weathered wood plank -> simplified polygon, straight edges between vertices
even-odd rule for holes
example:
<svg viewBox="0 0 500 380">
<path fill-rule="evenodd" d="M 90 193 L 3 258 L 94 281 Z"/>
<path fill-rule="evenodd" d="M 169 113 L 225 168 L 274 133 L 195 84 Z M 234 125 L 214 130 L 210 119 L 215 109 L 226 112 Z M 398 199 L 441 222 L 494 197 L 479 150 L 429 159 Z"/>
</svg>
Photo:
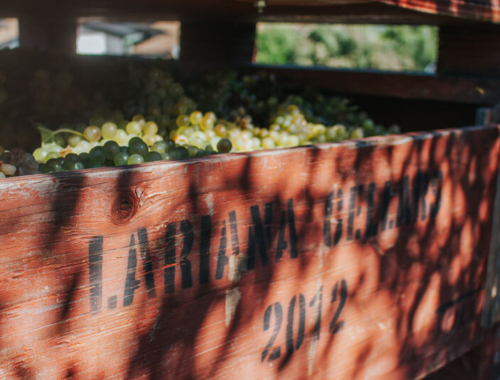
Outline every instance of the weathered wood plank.
<svg viewBox="0 0 500 380">
<path fill-rule="evenodd" d="M 461 355 L 483 339 L 480 324 L 499 152 L 499 129 L 493 126 L 462 129 L 272 151 L 217 156 L 181 162 L 152 163 L 138 166 L 16 178 L 0 182 L 0 266 L 0 372 L 2 379 L 32 376 L 55 379 L 71 375 L 81 378 L 272 378 L 279 375 L 287 378 L 400 379 L 416 378 Z"/>
<path fill-rule="evenodd" d="M 270 65 L 240 66 L 240 68 L 249 72 L 254 72 L 260 70 L 273 73 L 285 83 L 302 86 L 306 85 L 329 90 L 344 94 L 360 94 L 410 99 L 422 99 L 443 102 L 453 102 L 494 105 L 500 101 L 500 81 L 496 78 L 437 75 L 433 75 L 418 73 L 404 73 L 362 70 L 350 70 Z"/>
</svg>

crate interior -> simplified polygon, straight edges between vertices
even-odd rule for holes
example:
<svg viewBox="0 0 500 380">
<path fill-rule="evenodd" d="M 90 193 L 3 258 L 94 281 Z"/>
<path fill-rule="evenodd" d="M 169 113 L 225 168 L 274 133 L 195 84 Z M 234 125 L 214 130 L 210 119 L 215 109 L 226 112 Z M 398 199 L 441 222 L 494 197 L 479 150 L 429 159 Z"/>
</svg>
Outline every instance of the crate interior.
<svg viewBox="0 0 500 380">
<path fill-rule="evenodd" d="M 468 126 L 477 123 L 477 108 L 494 106 L 498 100 L 500 92 L 499 66 L 500 56 L 491 53 L 500 45 L 499 29 L 496 25 L 481 21 L 420 12 L 375 2 L 343 2 L 267 1 L 261 14 L 257 9 L 258 2 L 248 1 L 190 1 L 169 2 L 153 1 L 137 3 L 132 1 L 107 3 L 82 1 L 61 5 L 53 1 L 46 2 L 42 5 L 32 1 L 6 1 L 0 8 L 0 17 L 18 17 L 20 46 L 31 52 L 4 52 L 0 66 L 11 84 L 13 94 L 0 110 L 3 121 L 15 118 L 3 130 L 9 135 L 13 129 L 22 130 L 24 136 L 15 141 L 30 149 L 37 147 L 38 132 L 33 128 L 31 111 L 34 101 L 24 93 L 33 86 L 32 74 L 37 68 L 46 68 L 55 73 L 68 70 L 83 86 L 99 88 L 102 84 L 99 78 L 108 81 L 107 96 L 122 97 L 119 89 L 109 89 L 113 82 L 121 84 L 128 63 L 135 60 L 128 57 L 87 57 L 75 55 L 76 26 L 78 19 L 83 17 L 109 21 L 121 21 L 176 20 L 181 22 L 181 66 L 197 71 L 233 68 L 244 74 L 265 70 L 274 73 L 280 82 L 292 88 L 315 87 L 328 94 L 344 96 L 351 100 L 377 122 L 385 125 L 398 124 L 403 132 Z M 436 74 L 420 74 L 328 69 L 311 67 L 303 68 L 275 66 L 263 67 L 255 64 L 255 26 L 258 21 L 314 22 L 334 24 L 382 24 L 433 25 L 439 27 L 439 46 Z M 64 113 L 54 110 L 48 119 L 42 120 L 52 128 L 56 128 L 66 121 Z M 151 61 L 140 64 L 154 66 L 158 62 Z"/>
</svg>

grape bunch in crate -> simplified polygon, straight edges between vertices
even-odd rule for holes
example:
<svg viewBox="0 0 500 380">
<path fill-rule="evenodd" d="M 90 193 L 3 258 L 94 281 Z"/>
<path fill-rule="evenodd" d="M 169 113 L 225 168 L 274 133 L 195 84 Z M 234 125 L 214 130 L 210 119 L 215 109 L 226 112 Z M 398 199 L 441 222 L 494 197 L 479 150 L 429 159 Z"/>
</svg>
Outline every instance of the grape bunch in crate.
<svg viewBox="0 0 500 380">
<path fill-rule="evenodd" d="M 121 78 L 125 99 L 103 99 L 92 106 L 94 110 L 82 110 L 79 115 L 72 114 L 73 122 L 64 122 L 57 126 L 42 124 L 33 117 L 29 120 L 40 131 L 40 147 L 31 152 L 40 167 L 27 171 L 18 169 L 18 164 L 6 153 L 0 160 L 4 161 L 1 177 L 29 174 L 58 172 L 114 166 L 119 166 L 166 160 L 176 160 L 234 152 L 246 152 L 267 149 L 287 148 L 320 143 L 341 141 L 379 135 L 398 133 L 398 126 L 386 128 L 376 123 L 344 97 L 329 96 L 318 90 L 289 88 L 277 82 L 273 75 L 262 72 L 251 75 L 239 75 L 234 72 L 215 72 L 191 78 L 177 67 L 173 70 L 178 76 L 153 64 L 144 69 L 132 68 L 128 70 L 129 77 Z M 38 69 L 33 73 L 35 108 L 43 114 L 43 102 L 51 96 L 67 96 L 71 99 L 86 92 L 82 89 L 60 84 L 71 82 L 73 76 L 66 72 L 51 76 L 46 70 Z M 92 91 L 105 93 L 106 83 L 101 83 L 102 89 L 93 87 Z M 68 107 L 72 102 L 61 104 Z M 90 118 L 84 119 L 91 112 Z"/>
</svg>

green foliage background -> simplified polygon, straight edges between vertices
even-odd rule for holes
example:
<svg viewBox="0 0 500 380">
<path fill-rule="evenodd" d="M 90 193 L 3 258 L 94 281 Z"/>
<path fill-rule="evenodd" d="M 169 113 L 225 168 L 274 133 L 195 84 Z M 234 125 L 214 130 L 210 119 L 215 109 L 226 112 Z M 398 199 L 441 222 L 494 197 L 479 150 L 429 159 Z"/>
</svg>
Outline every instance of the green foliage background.
<svg viewBox="0 0 500 380">
<path fill-rule="evenodd" d="M 260 23 L 258 27 L 257 40 L 257 63 L 266 64 L 291 64 L 307 66 L 321 66 L 343 68 L 393 70 L 398 71 L 408 70 L 417 71 L 422 71 L 436 60 L 438 46 L 438 31 L 436 27 L 426 26 L 357 25 L 298 24 L 284 23 Z"/>
</svg>

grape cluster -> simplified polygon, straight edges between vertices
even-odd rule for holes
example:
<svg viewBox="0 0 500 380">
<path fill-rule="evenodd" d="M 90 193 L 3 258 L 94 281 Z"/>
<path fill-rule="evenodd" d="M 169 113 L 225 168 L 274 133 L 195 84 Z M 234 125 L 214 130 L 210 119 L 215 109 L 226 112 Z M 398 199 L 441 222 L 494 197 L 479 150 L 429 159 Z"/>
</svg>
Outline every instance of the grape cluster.
<svg viewBox="0 0 500 380">
<path fill-rule="evenodd" d="M 4 178 L 8 177 L 35 174 L 40 174 L 39 165 L 32 155 L 18 148 L 15 148 L 10 151 L 5 151 L 3 147 L 0 147 L 0 178 Z"/>
<path fill-rule="evenodd" d="M 377 124 L 346 99 L 330 95 L 317 89 L 295 88 L 281 82 L 272 74 L 261 72 L 244 76 L 234 71 L 194 73 L 172 61 L 147 61 L 104 60 L 93 66 L 82 58 L 72 58 L 50 55 L 44 57 L 18 49 L 17 53 L 0 53 L 1 58 L 16 58 L 15 70 L 6 65 L 7 59 L 0 59 L 0 142 L 7 147 L 15 146 L 32 147 L 34 160 L 40 164 L 37 170 L 46 173 L 110 166 L 121 166 L 161 160 L 175 160 L 224 153 L 293 147 L 326 142 L 337 142 L 369 136 L 399 133 L 397 125 L 387 128 Z M 30 123 L 49 125 L 49 137 L 42 135 L 42 145 L 21 141 L 30 135 L 23 126 Z M 16 175 L 29 173 L 16 167 Z M 6 166 L 7 176 L 14 170 Z M 25 79 L 29 82 L 24 85 L 19 82 Z"/>
<path fill-rule="evenodd" d="M 126 112 L 116 111 L 103 111 L 91 116 L 90 125 L 80 123 L 75 126 L 75 130 L 64 129 L 59 133 L 55 132 L 53 138 L 34 151 L 33 155 L 40 164 L 40 171 L 48 173 L 89 168 L 130 165 L 163 160 L 176 160 L 222 153 L 293 147 L 317 143 L 338 142 L 348 139 L 358 139 L 367 136 L 400 132 L 396 126 L 386 129 L 378 125 L 347 102 L 334 97 L 328 99 L 316 94 L 303 96 L 288 95 L 280 104 L 274 90 L 263 91 L 263 96 L 271 95 L 264 106 L 260 106 L 255 121 L 270 120 L 264 127 L 257 126 L 252 115 L 241 103 L 228 101 L 239 91 L 241 101 L 255 98 L 250 89 L 264 77 L 260 74 L 257 78 L 245 77 L 229 87 L 214 76 L 210 83 L 219 83 L 216 93 L 221 95 L 219 110 L 227 115 L 225 119 L 218 119 L 215 113 L 210 111 L 204 113 L 196 109 L 197 103 L 187 96 L 182 85 L 173 81 L 168 72 L 151 69 L 142 89 L 134 81 L 138 95 L 135 105 L 129 101 L 125 110 L 145 111 L 146 116 L 137 113 L 126 120 Z M 210 98 L 202 87 L 197 87 L 200 103 L 206 105 Z M 325 113 L 318 115 L 317 104 L 322 104 Z M 333 120 L 338 122 L 327 127 L 324 120 Z M 268 79 L 267 85 L 272 87 L 274 82 Z"/>
<path fill-rule="evenodd" d="M 100 128 L 96 126 L 87 126 L 81 134 L 76 131 L 65 131 L 67 138 L 62 137 L 58 142 L 53 141 L 45 143 L 34 151 L 33 156 L 40 164 L 40 172 L 45 173 L 50 173 L 111 166 L 118 166 L 138 164 L 163 160 L 175 160 L 193 157 L 204 157 L 218 152 L 226 153 L 232 150 L 231 142 L 227 139 L 213 139 L 210 143 L 203 132 L 197 131 L 204 136 L 205 145 L 201 144 L 202 138 L 181 141 L 178 137 L 176 141 L 169 138 L 164 139 L 158 132 L 158 125 L 152 121 L 146 122 L 142 115 L 135 115 L 131 121 L 117 124 L 110 122 L 104 123 Z M 187 118 L 194 123 L 205 126 L 215 123 L 215 115 L 211 113 L 203 114 L 196 110 Z"/>
<path fill-rule="evenodd" d="M 189 114 L 180 113 L 175 120 L 176 128 L 170 130 L 167 137 L 162 135 L 156 121 L 147 121 L 143 115 L 135 115 L 129 120 L 122 120 L 118 123 L 111 121 L 104 122 L 101 127 L 91 125 L 83 128 L 83 134 L 77 131 L 63 130 L 64 134 L 55 134 L 54 141 L 45 143 L 32 154 L 40 164 L 40 172 L 47 173 L 113 166 L 131 165 L 164 160 L 176 160 L 194 157 L 201 157 L 219 153 L 242 152 L 269 149 L 293 147 L 315 143 L 338 142 L 351 138 L 358 139 L 375 132 L 375 126 L 367 122 L 361 127 L 347 127 L 341 124 L 327 127 L 322 124 L 308 122 L 298 106 L 291 104 L 279 104 L 278 115 L 268 128 L 254 127 L 251 117 L 247 115 L 237 124 L 223 119 L 218 120 L 214 112 L 193 111 Z M 103 119 L 93 118 L 100 123 Z M 185 106 L 182 111 L 189 109 Z"/>
</svg>

